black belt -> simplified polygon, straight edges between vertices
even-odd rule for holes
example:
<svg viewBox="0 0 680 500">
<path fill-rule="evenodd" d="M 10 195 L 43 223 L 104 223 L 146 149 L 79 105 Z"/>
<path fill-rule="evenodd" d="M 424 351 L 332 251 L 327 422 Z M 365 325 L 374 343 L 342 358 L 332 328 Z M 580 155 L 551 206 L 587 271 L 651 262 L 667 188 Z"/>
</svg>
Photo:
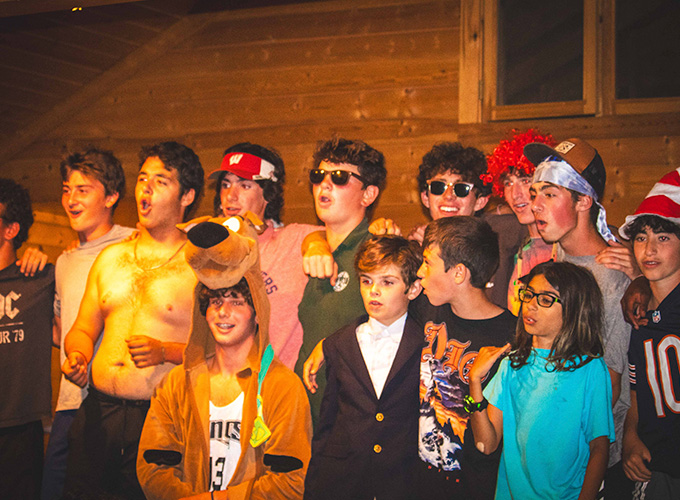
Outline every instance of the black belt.
<svg viewBox="0 0 680 500">
<path fill-rule="evenodd" d="M 101 392 L 95 389 L 91 384 L 88 389 L 88 394 L 98 401 L 111 404 L 115 404 L 121 406 L 126 406 L 146 408 L 150 407 L 150 400 L 135 400 L 119 398 L 108 395 Z"/>
</svg>

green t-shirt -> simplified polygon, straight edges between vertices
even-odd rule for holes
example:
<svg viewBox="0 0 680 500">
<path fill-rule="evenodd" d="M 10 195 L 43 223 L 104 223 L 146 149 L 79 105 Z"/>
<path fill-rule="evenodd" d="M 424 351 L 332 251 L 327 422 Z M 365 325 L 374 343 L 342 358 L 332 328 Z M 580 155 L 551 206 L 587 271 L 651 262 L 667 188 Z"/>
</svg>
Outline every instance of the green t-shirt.
<svg viewBox="0 0 680 500">
<path fill-rule="evenodd" d="M 298 315 L 303 328 L 303 342 L 294 372 L 301 376 L 303 364 L 318 342 L 327 337 L 359 316 L 366 313 L 360 293 L 359 281 L 354 268 L 354 259 L 358 247 L 369 235 L 368 229 L 369 223 L 365 218 L 332 253 L 338 268 L 338 277 L 335 286 L 331 286 L 329 279 L 310 278 L 307 284 L 298 309 Z M 317 422 L 321 401 L 326 384 L 325 370 L 321 369 L 317 375 L 318 391 L 314 394 L 309 394 L 312 411 L 313 423 Z"/>
</svg>

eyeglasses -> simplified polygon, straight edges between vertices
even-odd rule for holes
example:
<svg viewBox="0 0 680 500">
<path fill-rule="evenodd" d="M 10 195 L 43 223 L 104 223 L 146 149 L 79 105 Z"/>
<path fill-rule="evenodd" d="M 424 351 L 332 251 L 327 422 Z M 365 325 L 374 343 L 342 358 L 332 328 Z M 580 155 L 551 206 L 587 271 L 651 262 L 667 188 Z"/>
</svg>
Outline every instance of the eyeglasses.
<svg viewBox="0 0 680 500">
<path fill-rule="evenodd" d="M 330 174 L 330 176 L 332 183 L 339 186 L 343 186 L 347 184 L 351 176 L 355 177 L 364 184 L 368 182 L 360 175 L 350 171 L 344 170 L 335 170 L 313 169 L 309 173 L 310 182 L 315 185 L 319 184 L 323 181 L 327 174 Z"/>
<path fill-rule="evenodd" d="M 460 198 L 464 198 L 468 196 L 474 186 L 473 184 L 460 182 L 456 183 L 449 183 L 438 180 L 433 180 L 427 182 L 429 192 L 434 195 L 443 195 L 448 187 L 452 187 L 455 195 Z"/>
<path fill-rule="evenodd" d="M 525 303 L 529 303 L 535 296 L 539 306 L 545 308 L 550 308 L 553 304 L 557 302 L 561 303 L 560 298 L 556 296 L 549 293 L 537 293 L 532 290 L 527 288 L 523 288 L 518 291 L 518 296 L 521 302 Z"/>
</svg>

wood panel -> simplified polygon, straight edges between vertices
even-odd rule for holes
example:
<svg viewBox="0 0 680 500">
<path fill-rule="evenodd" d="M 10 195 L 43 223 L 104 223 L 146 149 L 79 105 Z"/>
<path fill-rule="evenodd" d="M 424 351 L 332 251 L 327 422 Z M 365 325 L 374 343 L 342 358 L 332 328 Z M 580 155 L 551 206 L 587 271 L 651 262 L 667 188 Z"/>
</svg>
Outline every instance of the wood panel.
<svg viewBox="0 0 680 500">
<path fill-rule="evenodd" d="M 116 61 L 116 57 L 106 53 L 84 45 L 69 44 L 60 39 L 51 39 L 43 35 L 39 32 L 33 32 L 29 33 L 24 32 L 20 33 L 4 33 L 1 38 L 3 45 L 41 54 L 49 57 L 60 58 L 67 62 L 75 63 L 95 68 L 103 71 Z"/>
<path fill-rule="evenodd" d="M 218 166 L 225 147 L 245 140 L 277 148 L 287 163 L 284 221 L 316 222 L 307 175 L 316 142 L 334 135 L 363 139 L 385 153 L 389 175 L 374 215 L 393 217 L 405 230 L 426 220 L 414 180 L 420 160 L 436 141 L 457 140 L 489 153 L 510 129 L 536 126 L 560 139 L 579 135 L 598 147 L 608 168 L 609 178 L 604 202 L 613 223 L 620 224 L 627 213 L 632 211 L 658 177 L 680 163 L 680 113 L 458 124 L 459 100 L 467 96 L 458 89 L 461 27 L 459 0 L 373 0 L 358 5 L 348 0 L 320 2 L 184 17 L 186 23 L 205 18 L 205 23 L 177 44 L 169 43 L 124 78 L 110 80 L 107 88 L 86 86 L 85 92 L 100 95 L 43 134 L 36 134 L 35 141 L 2 164 L 3 175 L 13 176 L 31 187 L 32 196 L 40 208 L 60 215 L 58 163 L 63 152 L 91 144 L 113 150 L 124 164 L 129 196 L 121 203 L 115 220 L 132 225 L 136 216 L 132 190 L 138 167 L 137 154 L 141 145 L 172 139 L 185 143 L 198 152 L 207 173 Z M 213 185 L 209 185 L 198 212 L 212 212 Z M 104 45 L 87 47 L 95 53 L 120 40 L 105 37 Z M 143 34 L 151 21 L 141 18 Z M 36 36 L 49 37 L 53 26 Z M 49 84 L 38 90 L 50 95 Z M 62 43 L 79 44 L 73 37 Z"/>
<path fill-rule="evenodd" d="M 422 116 L 446 119 L 456 115 L 457 93 L 451 85 L 433 85 L 421 89 L 417 87 L 405 89 L 397 88 L 364 91 L 346 90 L 316 94 L 264 97 L 259 98 L 209 99 L 190 102 L 166 103 L 147 102 L 140 106 L 93 106 L 87 116 L 77 121 L 69 122 L 52 134 L 95 137 L 129 137 L 133 135 L 140 138 L 155 137 L 159 135 L 176 136 L 183 134 L 198 134 L 214 130 L 233 130 L 305 122 L 321 122 L 331 118 L 339 122 L 372 119 L 398 119 Z"/>
<path fill-rule="evenodd" d="M 326 78 L 341 79 L 347 66 L 364 67 L 372 76 L 388 61 L 396 61 L 402 65 L 402 71 L 410 69 L 403 64 L 453 64 L 457 67 L 456 50 L 458 46 L 458 32 L 454 29 L 412 33 L 402 37 L 394 34 L 369 35 L 359 38 L 355 38 L 339 43 L 334 40 L 311 40 L 273 43 L 267 46 L 235 46 L 219 49 L 188 51 L 172 51 L 120 89 L 123 93 L 137 86 L 154 86 L 175 87 L 190 84 L 197 80 L 206 79 L 209 84 L 212 79 L 241 78 L 249 74 L 262 84 L 273 71 L 297 70 L 307 72 L 326 72 Z M 169 63 L 173 67 L 182 68 L 182 72 L 168 72 Z M 351 80 L 344 85 L 352 85 Z M 335 70 L 329 75 L 328 70 Z"/>
<path fill-rule="evenodd" d="M 226 14 L 206 28 L 187 45 L 188 49 L 219 46 L 223 45 L 317 38 L 333 38 L 341 40 L 346 37 L 361 36 L 381 32 L 398 33 L 456 26 L 459 10 L 456 2 L 433 1 L 431 2 L 404 2 L 400 5 L 396 4 L 381 6 L 359 6 L 349 3 L 334 3 L 339 6 L 336 10 L 322 11 L 313 11 L 297 10 L 294 5 L 287 9 L 279 9 L 277 14 L 271 15 L 267 9 L 252 12 L 246 21 L 237 15 L 233 16 Z"/>
</svg>

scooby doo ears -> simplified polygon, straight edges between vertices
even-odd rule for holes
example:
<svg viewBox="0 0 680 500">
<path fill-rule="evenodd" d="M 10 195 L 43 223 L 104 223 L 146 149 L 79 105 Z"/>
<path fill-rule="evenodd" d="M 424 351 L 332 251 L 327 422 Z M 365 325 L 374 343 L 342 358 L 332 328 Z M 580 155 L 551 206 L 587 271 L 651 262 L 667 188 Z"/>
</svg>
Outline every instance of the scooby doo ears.
<svg viewBox="0 0 680 500">
<path fill-rule="evenodd" d="M 177 228 L 188 234 L 191 230 L 191 229 L 205 221 L 214 221 L 223 220 L 222 224 L 234 232 L 238 232 L 240 223 L 244 222 L 248 223 L 256 230 L 257 234 L 261 234 L 266 228 L 266 226 L 256 215 L 249 211 L 248 211 L 242 216 L 236 216 L 228 218 L 205 216 L 195 218 L 190 221 L 176 225 Z"/>
<path fill-rule="evenodd" d="M 259 255 L 258 252 L 256 227 L 263 224 L 253 213 L 248 212 L 242 217 L 238 216 L 229 218 L 214 217 L 206 216 L 197 218 L 177 226 L 181 230 L 186 231 L 189 241 L 185 249 L 185 255 L 187 262 L 193 269 L 199 281 L 209 288 L 216 289 L 229 287 L 235 284 L 252 268 L 257 265 Z"/>
</svg>

